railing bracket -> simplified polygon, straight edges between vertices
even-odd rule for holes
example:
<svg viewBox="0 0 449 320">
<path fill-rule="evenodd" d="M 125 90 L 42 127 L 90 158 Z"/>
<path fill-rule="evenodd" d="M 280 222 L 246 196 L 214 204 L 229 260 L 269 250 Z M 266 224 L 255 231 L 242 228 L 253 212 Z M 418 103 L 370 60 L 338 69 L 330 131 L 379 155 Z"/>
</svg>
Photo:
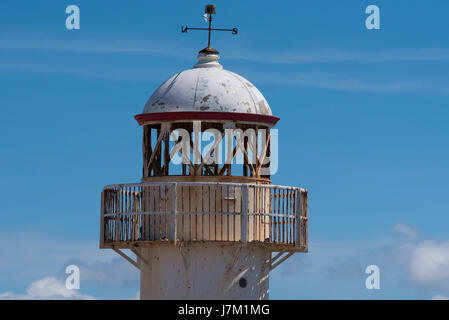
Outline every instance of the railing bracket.
<svg viewBox="0 0 449 320">
<path fill-rule="evenodd" d="M 270 260 L 270 271 L 271 271 L 279 265 L 286 260 L 296 252 L 292 251 L 288 252 L 280 251 L 275 257 Z M 281 257 L 282 255 L 282 259 Z"/>
<path fill-rule="evenodd" d="M 135 261 L 127 255 L 121 251 L 121 250 L 117 248 L 113 248 L 114 251 L 124 258 L 134 266 L 138 269 L 140 270 L 140 267 L 136 261 Z"/>
</svg>

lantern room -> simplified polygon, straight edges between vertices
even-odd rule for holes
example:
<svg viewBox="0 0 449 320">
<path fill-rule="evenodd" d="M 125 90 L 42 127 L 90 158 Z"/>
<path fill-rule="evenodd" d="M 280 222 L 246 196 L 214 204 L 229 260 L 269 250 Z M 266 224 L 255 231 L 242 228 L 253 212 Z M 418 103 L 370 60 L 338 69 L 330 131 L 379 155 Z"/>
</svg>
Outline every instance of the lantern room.
<svg viewBox="0 0 449 320">
<path fill-rule="evenodd" d="M 190 69 L 178 73 L 167 80 L 154 92 L 145 105 L 143 113 L 134 117 L 143 128 L 143 174 L 142 181 L 161 181 L 161 177 L 176 177 L 177 181 L 206 181 L 270 183 L 270 130 L 280 118 L 272 115 L 269 104 L 261 93 L 251 82 L 235 73 L 224 69 L 220 63 L 218 53 L 204 51 L 199 53 L 198 62 Z M 178 155 L 181 168 L 176 169 L 176 162 L 169 160 Z"/>
</svg>

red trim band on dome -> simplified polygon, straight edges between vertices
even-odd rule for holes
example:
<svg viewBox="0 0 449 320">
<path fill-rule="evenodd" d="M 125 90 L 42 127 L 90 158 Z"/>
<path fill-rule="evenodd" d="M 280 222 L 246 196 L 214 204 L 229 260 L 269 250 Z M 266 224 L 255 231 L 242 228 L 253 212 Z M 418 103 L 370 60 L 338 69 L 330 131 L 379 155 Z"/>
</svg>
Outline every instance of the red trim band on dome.
<svg viewBox="0 0 449 320">
<path fill-rule="evenodd" d="M 134 117 L 140 125 L 144 124 L 145 122 L 166 121 L 193 120 L 224 120 L 248 122 L 254 122 L 267 124 L 273 126 L 281 119 L 275 116 L 250 113 L 224 112 L 191 111 L 176 111 L 174 112 L 169 112 L 147 113 L 139 114 Z"/>
</svg>

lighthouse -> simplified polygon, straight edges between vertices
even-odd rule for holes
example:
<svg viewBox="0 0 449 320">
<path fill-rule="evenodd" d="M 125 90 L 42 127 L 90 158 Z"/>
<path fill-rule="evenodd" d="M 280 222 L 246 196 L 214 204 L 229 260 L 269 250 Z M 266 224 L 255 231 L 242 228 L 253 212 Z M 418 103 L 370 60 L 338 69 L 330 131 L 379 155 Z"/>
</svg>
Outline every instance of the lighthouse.
<svg viewBox="0 0 449 320">
<path fill-rule="evenodd" d="M 124 183 L 105 186 L 101 194 L 100 249 L 112 249 L 140 270 L 140 299 L 269 299 L 269 273 L 296 252 L 308 252 L 307 218 L 307 190 L 294 186 L 280 186 L 272 184 L 274 149 L 278 135 L 273 134 L 279 118 L 274 115 L 266 99 L 250 81 L 235 73 L 224 69 L 219 60 L 219 52 L 211 47 L 211 32 L 216 31 L 230 31 L 237 35 L 238 29 L 212 29 L 212 18 L 215 13 L 215 6 L 207 5 L 205 15 L 209 23 L 209 28 L 182 27 L 182 31 L 208 30 L 208 46 L 199 52 L 193 67 L 175 74 L 156 89 L 144 106 L 143 112 L 134 117 L 142 129 L 142 151 L 143 161 L 142 180 L 137 183 Z"/>
</svg>

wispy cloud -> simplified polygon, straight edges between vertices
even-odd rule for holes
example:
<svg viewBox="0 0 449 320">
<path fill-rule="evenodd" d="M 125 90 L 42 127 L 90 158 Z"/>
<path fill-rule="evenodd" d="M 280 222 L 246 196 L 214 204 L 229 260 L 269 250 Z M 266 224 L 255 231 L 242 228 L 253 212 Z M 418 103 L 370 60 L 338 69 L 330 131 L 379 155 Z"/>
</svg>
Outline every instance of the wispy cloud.
<svg viewBox="0 0 449 320">
<path fill-rule="evenodd" d="M 4 58 L 0 63 L 0 72 L 17 72 L 30 73 L 49 76 L 63 76 L 88 79 L 120 81 L 135 83 L 139 83 L 151 81 L 161 81 L 161 78 L 155 78 L 153 74 L 141 68 L 125 68 L 118 66 L 114 68 L 99 65 L 82 68 L 74 64 L 65 64 L 53 61 L 41 61 L 38 59 L 31 59 L 15 58 L 9 59 Z"/>
<path fill-rule="evenodd" d="M 65 264 L 67 265 L 72 264 L 79 267 L 81 280 L 83 284 L 93 284 L 108 287 L 113 286 L 117 287 L 124 286 L 135 286 L 139 281 L 139 271 L 127 261 L 121 257 L 117 256 L 117 257 L 107 262 L 98 261 L 94 263 L 87 263 L 79 259 L 72 259 Z"/>
<path fill-rule="evenodd" d="M 315 48 L 291 49 L 286 52 L 269 52 L 251 48 L 237 50 L 229 47 L 226 51 L 226 59 L 240 60 L 278 64 L 299 64 L 353 62 L 365 62 L 369 63 L 411 61 L 449 61 L 449 48 L 401 48 L 389 50 L 368 50 L 364 51 L 335 48 Z M 123 53 L 145 55 L 165 55 L 180 58 L 192 58 L 185 52 L 196 52 L 197 48 L 187 47 L 176 42 L 167 42 L 159 39 L 156 44 L 147 40 L 137 39 L 95 39 L 73 40 L 51 38 L 41 35 L 15 35 L 0 35 L 0 50 L 18 50 L 41 51 L 99 53 Z"/>
<path fill-rule="evenodd" d="M 372 242 L 344 243 L 318 243 L 312 240 L 308 255 L 296 255 L 279 267 L 278 276 L 283 277 L 288 277 L 289 281 L 296 283 L 299 288 L 307 281 L 315 283 L 324 278 L 330 281 L 326 284 L 329 288 L 334 287 L 336 283 L 346 287 L 341 289 L 340 296 L 347 298 L 360 298 L 363 292 L 368 292 L 364 287 L 364 282 L 367 275 L 364 273 L 366 266 L 373 264 L 380 266 L 381 289 L 387 290 L 383 294 L 391 294 L 392 290 L 411 293 L 416 292 L 416 298 L 448 299 L 449 290 L 449 241 L 438 242 L 421 238 L 416 230 L 403 223 L 395 225 L 392 235 L 387 233 Z M 359 289 L 355 294 L 351 290 L 351 286 Z M 404 298 L 396 294 L 395 298 Z M 301 272 L 297 272 L 300 265 Z"/>
<path fill-rule="evenodd" d="M 252 81 L 257 82 L 289 86 L 293 86 L 309 88 L 331 89 L 335 90 L 346 91 L 377 92 L 382 93 L 407 92 L 432 93 L 438 93 L 449 94 L 449 84 L 424 82 L 419 80 L 396 80 L 376 81 L 368 80 L 362 77 L 350 77 L 343 75 L 311 72 L 309 73 L 291 73 L 282 75 L 278 74 L 273 75 L 263 74 L 255 75 L 251 77 Z"/>
<path fill-rule="evenodd" d="M 438 242 L 420 237 L 415 229 L 401 222 L 393 227 L 393 233 L 386 233 L 375 239 L 355 242 L 322 242 L 311 240 L 309 253 L 295 255 L 280 266 L 272 276 L 273 284 L 283 279 L 288 279 L 290 291 L 296 288 L 304 288 L 304 283 L 308 283 L 315 287 L 316 298 L 326 297 L 327 291 L 339 287 L 338 298 L 367 298 L 374 297 L 364 287 L 364 281 L 367 275 L 363 272 L 368 264 L 377 264 L 381 269 L 381 294 L 392 295 L 396 298 L 403 298 L 399 293 L 391 292 L 392 288 L 401 292 L 418 292 L 416 298 L 444 299 L 449 296 L 449 241 Z M 138 283 L 138 271 L 123 259 L 117 257 L 109 261 L 85 262 L 81 259 L 70 259 L 64 264 L 59 264 L 66 266 L 69 262 L 80 266 L 81 288 L 95 286 L 108 291 L 116 289 L 119 297 L 125 287 L 134 289 Z M 60 275 L 40 277 L 30 283 L 23 294 L 9 291 L 0 293 L 0 299 L 94 299 L 93 295 L 83 293 L 77 290 L 68 290 L 65 286 L 64 279 L 67 275 L 61 271 Z M 40 259 L 47 258 L 49 253 L 40 252 L 39 256 L 29 257 L 28 264 L 35 264 Z M 25 264 L 12 253 L 8 255 L 17 265 Z M 124 298 L 138 299 L 138 291 L 134 294 L 127 293 Z M 95 298 L 101 298 L 102 294 L 95 293 Z M 315 297 L 311 294 L 306 293 L 307 298 Z M 66 250 L 73 252 L 73 248 L 66 247 Z"/>
<path fill-rule="evenodd" d="M 423 241 L 416 246 L 412 253 L 409 267 L 412 280 L 419 284 L 437 288 L 446 292 L 449 292 L 449 242 L 438 243 L 431 241 Z"/>
<path fill-rule="evenodd" d="M 449 300 L 449 297 L 441 294 L 438 294 L 434 296 L 433 295 L 432 300 Z"/>
<path fill-rule="evenodd" d="M 14 280 L 19 283 L 43 277 L 43 275 L 53 274 L 69 264 L 66 262 L 75 258 L 83 261 L 87 264 L 93 264 L 113 261 L 117 254 L 109 250 L 100 250 L 98 247 L 98 242 L 90 239 L 81 239 L 71 240 L 66 238 L 47 236 L 43 235 L 31 230 L 24 230 L 16 232 L 7 232 L 3 230 L 0 236 L 0 240 L 10 245 L 0 247 L 0 256 L 5 257 L 11 257 L 8 259 L 2 259 L 0 266 L 0 283 L 3 284 L 7 281 Z M 13 243 L 10 239 L 14 239 Z"/>
<path fill-rule="evenodd" d="M 10 244 L 0 249 L 0 256 L 5 257 L 0 264 L 0 299 L 90 299 L 108 297 L 115 291 L 117 298 L 127 298 L 130 290 L 135 291 L 139 281 L 139 275 L 138 270 L 111 250 L 99 250 L 97 241 L 93 242 L 79 239 L 75 241 L 49 236 L 43 236 L 29 230 L 11 233 L 3 232 L 0 240 Z M 65 287 L 65 281 L 68 276 L 65 269 L 69 265 L 78 265 L 80 272 L 80 280 L 81 290 L 70 290 Z M 11 238 L 16 240 L 11 242 Z"/>
<path fill-rule="evenodd" d="M 393 231 L 394 231 L 402 235 L 409 237 L 413 237 L 417 236 L 417 232 L 412 228 L 402 223 L 398 223 L 393 227 Z"/>
<path fill-rule="evenodd" d="M 6 36 L 0 37 L 0 50 L 18 50 L 29 51 L 52 52 L 92 53 L 122 53 L 146 55 L 163 55 L 172 56 L 178 58 L 191 58 L 184 53 L 191 48 L 183 47 L 175 43 L 159 43 L 155 45 L 146 41 L 136 41 L 115 39 L 107 40 L 90 39 L 81 40 L 53 39 L 43 36 L 32 35 L 34 36 Z"/>
<path fill-rule="evenodd" d="M 252 82 L 294 87 L 324 89 L 328 89 L 340 91 L 370 92 L 377 93 L 426 93 L 449 94 L 449 84 L 441 83 L 433 83 L 420 80 L 392 80 L 390 76 L 386 81 L 375 81 L 367 79 L 361 76 L 351 76 L 336 74 L 329 74 L 317 72 L 304 72 L 302 73 L 287 73 L 283 74 L 275 73 L 250 73 L 249 78 Z M 83 78 L 141 83 L 154 81 L 161 82 L 164 78 L 156 77 L 154 73 L 148 72 L 140 67 L 132 66 L 126 68 L 119 66 L 112 68 L 103 67 L 99 65 L 87 68 L 80 68 L 79 66 L 71 64 L 64 64 L 48 61 L 37 61 L 14 58 L 0 60 L 0 71 L 13 72 L 28 72 L 46 75 L 59 75 Z"/>
<path fill-rule="evenodd" d="M 337 49 L 315 49 L 293 50 L 287 50 L 290 52 L 266 52 L 255 50 L 247 53 L 237 52 L 227 52 L 226 57 L 230 59 L 238 59 L 251 61 L 268 63 L 289 64 L 327 63 L 355 62 L 378 63 L 382 62 L 419 61 L 449 61 L 449 48 L 425 48 L 421 49 L 400 49 L 380 51 L 376 50 L 364 51 Z"/>
<path fill-rule="evenodd" d="M 315 71 L 309 72 L 283 72 L 272 71 L 251 75 L 250 79 L 254 82 L 310 88 L 381 93 L 428 93 L 449 94 L 449 83 L 439 82 L 432 82 L 421 79 L 410 79 L 409 75 L 404 79 L 399 79 L 386 73 L 384 78 L 372 79 L 363 74 L 356 75 L 336 74 Z M 41 52 L 53 52 L 98 53 L 100 58 L 107 54 L 120 53 L 138 55 L 144 55 L 171 56 L 178 59 L 188 59 L 192 62 L 192 55 L 185 52 L 197 52 L 192 48 L 186 48 L 179 44 L 162 42 L 155 46 L 139 40 L 124 40 L 120 39 L 96 41 L 88 40 L 65 41 L 36 36 L 26 37 L 10 37 L 0 36 L 0 50 L 21 50 Z M 111 64 L 96 63 L 95 57 L 89 57 L 87 61 L 91 62 L 90 67 L 82 67 L 82 59 L 74 58 L 68 64 L 66 61 L 42 59 L 36 56 L 26 58 L 9 56 L 3 58 L 0 64 L 0 70 L 7 71 L 30 72 L 51 75 L 61 75 L 85 78 L 132 82 L 162 81 L 154 76 L 154 72 L 148 72 L 148 68 L 156 69 L 158 65 L 150 64 L 145 68 L 140 65 L 123 63 L 122 57 L 117 57 L 116 63 Z M 255 52 L 226 52 L 226 59 L 247 60 L 256 62 L 293 64 L 327 62 L 331 63 L 348 62 L 426 61 L 449 61 L 449 49 L 403 49 L 381 52 L 360 52 L 336 49 L 299 51 L 282 53 Z"/>
<path fill-rule="evenodd" d="M 67 289 L 63 281 L 57 279 L 53 277 L 46 277 L 33 282 L 32 282 L 26 290 L 26 294 L 19 294 L 12 292 L 8 292 L 0 293 L 0 300 L 43 300 L 41 299 L 50 300 L 92 300 L 96 299 L 93 296 L 87 295 L 81 293 L 77 290 L 71 290 Z"/>
</svg>

